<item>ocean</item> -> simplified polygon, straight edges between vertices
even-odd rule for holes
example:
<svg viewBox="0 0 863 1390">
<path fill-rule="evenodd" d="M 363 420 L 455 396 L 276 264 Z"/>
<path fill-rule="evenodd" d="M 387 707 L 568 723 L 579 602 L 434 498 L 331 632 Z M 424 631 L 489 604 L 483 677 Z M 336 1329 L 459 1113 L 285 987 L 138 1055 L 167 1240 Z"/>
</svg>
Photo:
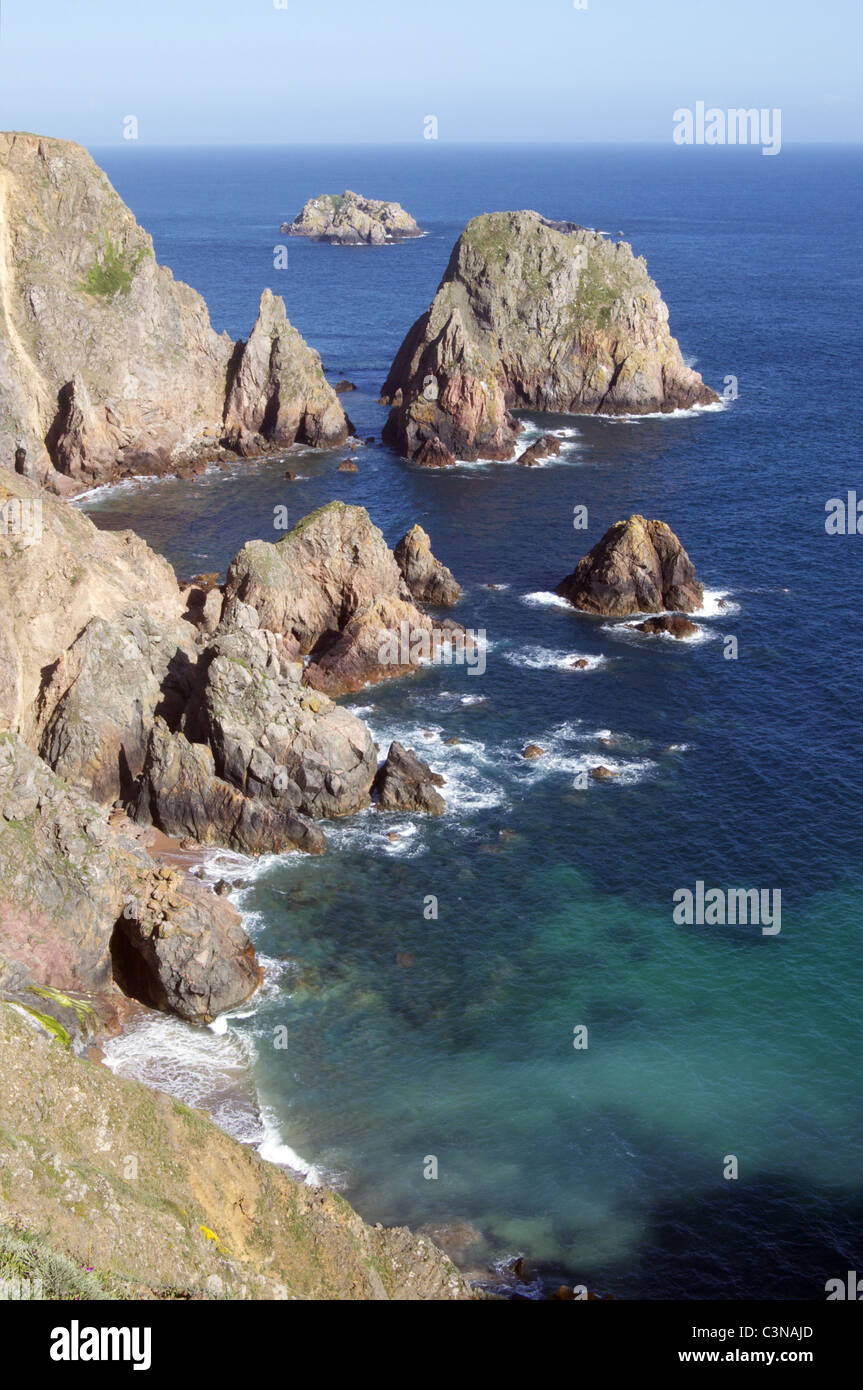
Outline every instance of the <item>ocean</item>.
<svg viewBox="0 0 863 1390">
<path fill-rule="evenodd" d="M 110 1063 L 210 1107 L 221 1124 L 312 1179 L 337 1185 L 367 1220 L 449 1230 L 461 1264 L 475 1270 L 525 1254 L 539 1290 L 566 1281 L 618 1298 L 823 1298 L 825 1281 L 863 1267 L 861 760 L 858 748 L 863 537 L 826 534 L 825 504 L 860 484 L 860 401 L 852 333 L 861 303 L 861 153 L 856 149 L 787 147 L 771 160 L 752 148 L 455 147 L 424 141 L 407 148 L 94 149 L 93 154 L 154 240 L 158 259 L 206 296 L 215 328 L 247 337 L 265 285 L 284 296 L 290 319 L 321 353 L 328 376 L 358 385 L 343 401 L 361 439 L 381 434 L 380 386 L 405 332 L 430 302 L 464 222 L 479 212 L 524 207 L 624 235 L 659 284 L 684 356 L 725 399 L 721 408 L 661 418 L 526 417 L 529 432 L 566 430 L 564 452 L 538 468 L 478 463 L 443 472 L 418 470 L 378 443 L 358 450 L 356 475 L 335 471 L 345 452 L 291 451 L 292 484 L 284 460 L 245 461 L 193 480 L 121 484 L 81 503 L 101 527 L 135 529 L 186 575 L 225 568 L 247 538 L 274 539 L 273 508 L 285 503 L 292 522 L 333 498 L 364 505 L 392 545 L 417 521 L 465 588 L 454 617 L 486 635 L 486 671 L 434 667 L 347 700 L 369 723 L 382 750 L 397 736 L 446 776 L 447 814 L 439 821 L 369 812 L 326 826 L 331 850 L 323 859 L 224 856 L 208 872 L 229 878 L 268 973 L 261 997 L 205 1034 L 159 1017 L 114 1043 Z M 667 521 L 682 539 L 708 591 L 699 640 L 674 642 L 580 615 L 554 599 L 553 588 L 614 521 L 637 511 Z M 347 189 L 401 202 L 427 232 L 421 240 L 377 248 L 331 248 L 279 235 L 310 196 Z M 674 922 L 674 893 L 710 887 L 781 891 L 781 930 Z M 619 775 L 605 783 L 578 775 L 601 764 Z M 574 507 L 588 508 L 588 531 L 573 528 Z M 520 756 L 529 741 L 547 750 L 533 763 Z M 285 244 L 288 269 L 274 270 L 274 249 Z"/>
</svg>

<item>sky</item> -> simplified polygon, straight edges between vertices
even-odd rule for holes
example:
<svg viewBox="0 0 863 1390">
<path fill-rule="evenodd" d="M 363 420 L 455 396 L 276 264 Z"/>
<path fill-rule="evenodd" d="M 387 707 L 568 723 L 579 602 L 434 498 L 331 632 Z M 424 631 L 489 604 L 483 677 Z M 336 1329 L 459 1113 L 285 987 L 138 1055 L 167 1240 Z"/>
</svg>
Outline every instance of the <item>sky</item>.
<svg viewBox="0 0 863 1390">
<path fill-rule="evenodd" d="M 863 142 L 860 66 L 863 0 L 486 0 L 37 0 L 0 0 L 0 129 L 28 130 L 99 146 L 122 144 L 133 115 L 141 144 L 408 143 L 426 138 L 427 117 L 435 116 L 440 143 L 663 142 L 670 140 L 675 109 L 707 106 L 781 109 L 783 142 Z"/>
</svg>

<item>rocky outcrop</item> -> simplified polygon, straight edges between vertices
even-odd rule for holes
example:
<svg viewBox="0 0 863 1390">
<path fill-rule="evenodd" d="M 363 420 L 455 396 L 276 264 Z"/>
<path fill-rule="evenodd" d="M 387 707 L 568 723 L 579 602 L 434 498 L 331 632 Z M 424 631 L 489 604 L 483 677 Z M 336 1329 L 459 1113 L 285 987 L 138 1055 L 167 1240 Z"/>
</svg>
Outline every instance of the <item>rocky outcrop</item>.
<svg viewBox="0 0 863 1390">
<path fill-rule="evenodd" d="M 344 443 L 351 429 L 336 394 L 324 377 L 319 354 L 310 348 L 287 319 L 284 301 L 266 289 L 261 298 L 258 317 L 249 340 L 243 345 L 228 393 L 225 411 L 225 443 L 245 456 L 259 454 L 272 447 L 285 448 L 295 443 L 327 448 Z"/>
<path fill-rule="evenodd" d="M 667 635 L 679 640 L 683 640 L 690 637 L 697 636 L 700 630 L 698 625 L 681 616 L 663 616 L 648 619 L 644 622 L 635 625 L 636 629 L 648 635 Z"/>
<path fill-rule="evenodd" d="M 559 585 L 556 592 L 582 611 L 615 617 L 667 611 L 690 612 L 700 608 L 703 602 L 704 586 L 695 579 L 695 568 L 678 538 L 666 523 L 634 515 L 627 520 L 615 523 L 589 553 L 580 560 L 574 572 Z"/>
<path fill-rule="evenodd" d="M 201 1111 L 71 1054 L 28 1014 L 0 1004 L 0 1112 L 4 1118 L 0 1134 L 0 1235 L 13 1226 L 32 1235 L 27 1245 L 37 1256 L 48 1231 L 55 1267 L 66 1255 L 80 1282 L 83 1265 L 107 1295 L 123 1299 L 386 1300 L 465 1300 L 476 1296 L 443 1252 L 429 1239 L 406 1229 L 367 1226 L 337 1192 L 306 1186 L 220 1130 Z"/>
<path fill-rule="evenodd" d="M 0 467 L 26 475 L 68 493 L 124 473 L 169 471 L 204 458 L 225 457 L 223 443 L 246 452 L 293 442 L 324 444 L 345 438 L 348 424 L 314 354 L 284 318 L 284 306 L 266 291 L 250 341 L 236 344 L 213 330 L 204 299 L 155 262 L 152 242 L 84 149 L 69 142 L 17 133 L 0 133 Z"/>
<path fill-rule="evenodd" d="M 152 824 L 172 836 L 193 838 L 202 845 L 227 846 L 252 855 L 268 852 L 281 853 L 296 849 L 311 853 L 323 853 L 327 843 L 320 829 L 290 808 L 255 799 L 217 775 L 214 756 L 207 744 L 190 742 L 182 732 L 173 732 L 158 718 L 152 730 L 135 810 L 136 820 L 145 825 Z"/>
<path fill-rule="evenodd" d="M 397 354 L 382 392 L 391 409 L 383 439 L 405 456 L 422 462 L 512 458 L 521 426 L 511 412 L 520 408 L 565 413 L 609 414 L 662 412 L 715 402 L 718 397 L 684 361 L 668 326 L 668 311 L 642 257 L 636 259 L 627 243 L 610 243 L 602 235 L 572 224 L 554 224 L 533 211 L 486 214 L 471 220 L 455 246 L 445 276 L 428 311 L 413 325 Z"/>
<path fill-rule="evenodd" d="M 342 195 L 325 195 L 308 201 L 299 215 L 292 223 L 282 223 L 281 232 L 291 236 L 300 236 L 337 245 L 379 245 L 421 236 L 422 232 L 414 220 L 398 203 L 373 200 L 348 190 Z"/>
<path fill-rule="evenodd" d="M 253 951 L 235 909 L 187 876 L 166 876 L 138 840 L 111 827 L 104 810 L 60 779 L 15 734 L 0 734 L 0 947 L 5 958 L 16 962 L 30 982 L 58 990 L 109 994 L 115 982 L 134 996 L 196 1022 L 205 1022 L 248 998 L 260 982 Z"/>
<path fill-rule="evenodd" d="M 296 654 L 310 657 L 304 676 L 305 684 L 331 696 L 358 690 L 365 685 L 415 671 L 424 660 L 433 659 L 435 643 L 448 645 L 462 630 L 455 624 L 436 623 L 416 607 L 393 554 L 363 508 L 334 502 L 305 518 L 277 544 L 255 541 L 245 546 L 232 563 L 226 581 L 225 619 L 229 619 L 238 603 L 255 610 L 260 626 L 282 635 Z"/>
<path fill-rule="evenodd" d="M 450 570 L 433 556 L 429 537 L 420 525 L 414 525 L 396 545 L 394 555 L 402 575 L 413 598 L 417 601 L 439 606 L 452 606 L 459 599 L 461 588 Z"/>
<path fill-rule="evenodd" d="M 523 466 L 536 466 L 547 457 L 559 455 L 561 450 L 561 440 L 553 435 L 545 434 L 519 456 L 518 461 Z"/>
<path fill-rule="evenodd" d="M 400 742 L 394 741 L 375 781 L 379 809 L 384 811 L 417 812 L 440 816 L 446 811 L 446 803 L 436 788 L 445 785 L 444 776 L 433 772 L 429 765 L 419 758 L 413 750 L 406 750 Z"/>
</svg>

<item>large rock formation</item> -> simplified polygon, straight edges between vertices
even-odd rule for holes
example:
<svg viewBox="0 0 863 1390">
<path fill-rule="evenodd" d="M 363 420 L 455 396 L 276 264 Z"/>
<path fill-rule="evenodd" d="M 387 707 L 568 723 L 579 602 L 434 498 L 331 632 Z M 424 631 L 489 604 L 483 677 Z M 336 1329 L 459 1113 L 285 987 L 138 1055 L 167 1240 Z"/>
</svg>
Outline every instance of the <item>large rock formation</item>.
<svg viewBox="0 0 863 1390">
<path fill-rule="evenodd" d="M 636 259 L 630 247 L 571 223 L 553 223 L 532 211 L 485 214 L 472 220 L 458 240 L 442 282 L 428 311 L 415 323 L 399 349 L 382 392 L 392 407 L 383 438 L 403 455 L 429 464 L 481 457 L 504 460 L 512 458 L 520 423 L 510 412 L 521 409 L 568 413 L 646 413 L 713 403 L 719 398 L 685 363 L 668 326 L 668 311 L 642 257 Z"/>
<path fill-rule="evenodd" d="M 136 997 L 195 1022 L 209 1022 L 218 1013 L 244 1002 L 258 986 L 259 975 L 251 945 L 234 908 L 189 877 L 162 870 L 134 837 L 111 826 L 103 809 L 59 778 L 15 734 L 0 734 L 0 957 L 16 962 L 26 981 L 57 990 L 107 994 L 115 981 Z"/>
<path fill-rule="evenodd" d="M 292 223 L 282 223 L 281 233 L 339 245 L 371 244 L 376 245 L 418 237 L 423 233 L 413 218 L 397 203 L 368 199 L 347 189 L 343 195 L 325 195 L 308 201 L 299 215 Z"/>
<path fill-rule="evenodd" d="M 255 609 L 260 626 L 283 635 L 296 654 L 311 657 L 304 676 L 305 683 L 332 696 L 360 689 L 365 685 L 414 671 L 433 654 L 435 642 L 448 643 L 462 630 L 455 623 L 436 623 L 417 608 L 395 558 L 365 509 L 335 501 L 307 517 L 277 544 L 255 541 L 244 547 L 230 566 L 225 587 L 227 620 L 238 603 Z"/>
<path fill-rule="evenodd" d="M 705 587 L 695 579 L 695 568 L 678 538 L 666 523 L 634 515 L 627 520 L 616 522 L 586 556 L 580 560 L 574 572 L 560 583 L 556 592 L 582 611 L 615 617 L 667 611 L 688 612 L 701 608 Z"/>
<path fill-rule="evenodd" d="M 249 343 L 236 343 L 213 330 L 203 298 L 154 261 L 152 241 L 83 148 L 69 142 L 17 133 L 0 133 L 0 466 L 50 483 L 57 491 L 73 491 L 124 472 L 162 472 L 203 457 L 219 457 L 223 443 L 247 453 L 298 441 L 318 445 L 341 443 L 348 435 L 348 423 L 314 353 L 287 322 L 282 304 L 266 291 Z"/>
<path fill-rule="evenodd" d="M 387 811 L 420 812 L 440 817 L 446 809 L 445 801 L 436 788 L 445 784 L 444 776 L 433 772 L 429 765 L 418 757 L 414 750 L 406 750 L 400 742 L 394 741 L 375 781 L 379 809 Z"/>
</svg>

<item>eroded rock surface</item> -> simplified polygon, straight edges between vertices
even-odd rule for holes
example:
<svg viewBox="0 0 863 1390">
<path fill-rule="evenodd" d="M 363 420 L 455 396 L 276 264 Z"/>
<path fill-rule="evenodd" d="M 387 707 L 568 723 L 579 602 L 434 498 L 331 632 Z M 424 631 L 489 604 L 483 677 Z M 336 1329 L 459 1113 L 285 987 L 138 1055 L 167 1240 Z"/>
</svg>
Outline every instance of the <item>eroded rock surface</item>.
<svg viewBox="0 0 863 1390">
<path fill-rule="evenodd" d="M 635 515 L 614 524 L 591 551 L 580 560 L 574 572 L 559 585 L 556 592 L 581 610 L 606 616 L 621 617 L 639 613 L 690 612 L 700 608 L 703 602 L 704 586 L 695 579 L 695 567 L 676 535 L 666 523 Z"/>
<path fill-rule="evenodd" d="M 421 236 L 422 232 L 415 221 L 398 203 L 369 199 L 347 189 L 342 195 L 325 195 L 309 200 L 294 222 L 282 224 L 281 233 L 339 245 L 379 245 Z"/>
<path fill-rule="evenodd" d="M 570 223 L 552 223 L 533 211 L 484 214 L 471 221 L 457 242 L 441 285 L 428 311 L 414 324 L 397 353 L 382 393 L 392 408 L 383 440 L 417 462 L 444 464 L 454 459 L 511 459 L 521 426 L 513 410 L 609 414 L 662 412 L 716 402 L 718 396 L 686 365 L 668 326 L 668 310 L 642 259 L 634 256 L 629 246 Z"/>
</svg>

